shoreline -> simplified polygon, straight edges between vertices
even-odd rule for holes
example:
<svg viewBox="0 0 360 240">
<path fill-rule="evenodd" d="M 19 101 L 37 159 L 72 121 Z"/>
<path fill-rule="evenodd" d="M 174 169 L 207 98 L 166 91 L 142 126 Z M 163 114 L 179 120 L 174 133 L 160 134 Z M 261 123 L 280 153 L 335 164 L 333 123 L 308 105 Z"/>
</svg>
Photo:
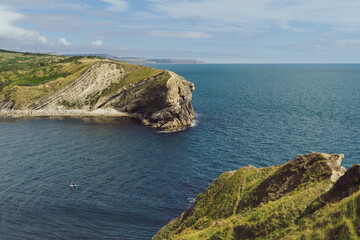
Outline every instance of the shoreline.
<svg viewBox="0 0 360 240">
<path fill-rule="evenodd" d="M 186 130 L 187 128 L 192 127 L 196 124 L 194 119 L 191 124 L 191 125 L 183 127 L 179 129 L 169 131 L 161 126 L 158 126 L 150 121 L 142 115 L 135 113 L 128 113 L 116 110 L 112 108 L 104 109 L 98 109 L 91 111 L 84 109 L 56 109 L 48 110 L 50 109 L 36 110 L 0 110 L 0 119 L 7 119 L 36 118 L 70 118 L 79 119 L 94 118 L 103 119 L 108 118 L 131 119 L 140 121 L 142 125 L 151 127 L 159 130 L 159 133 L 172 133 Z"/>
<path fill-rule="evenodd" d="M 134 117 L 127 113 L 115 110 L 116 109 L 97 109 L 92 111 L 81 109 L 57 109 L 55 110 L 0 110 L 0 116 L 5 117 L 19 118 L 26 117 L 130 117 Z"/>
</svg>

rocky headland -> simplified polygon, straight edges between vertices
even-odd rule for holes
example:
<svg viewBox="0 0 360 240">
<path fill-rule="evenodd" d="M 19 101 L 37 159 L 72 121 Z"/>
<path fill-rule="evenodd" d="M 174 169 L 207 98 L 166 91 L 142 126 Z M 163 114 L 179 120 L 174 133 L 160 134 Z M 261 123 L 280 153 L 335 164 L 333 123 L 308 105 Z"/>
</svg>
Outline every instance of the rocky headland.
<svg viewBox="0 0 360 240">
<path fill-rule="evenodd" d="M 235 171 L 227 172 L 218 177 L 204 192 L 198 195 L 193 206 L 161 229 L 153 238 L 154 240 L 161 239 L 287 239 L 360 239 L 360 165 L 355 165 L 346 171 L 341 165 L 344 155 L 318 153 L 313 153 L 299 156 L 284 165 L 261 168 L 256 168 L 252 166 L 242 167 Z"/>
<path fill-rule="evenodd" d="M 140 120 L 143 124 L 165 131 L 174 131 L 191 126 L 194 116 L 194 112 L 191 102 L 194 85 L 173 72 L 165 70 L 158 70 L 153 68 L 113 61 L 95 57 L 64 57 L 40 55 L 34 54 L 29 56 L 42 59 L 31 68 L 31 64 L 26 62 L 28 55 L 20 53 L 6 52 L 0 52 L 10 60 L 21 59 L 12 67 L 4 64 L 0 65 L 0 112 L 0 116 L 17 117 L 81 117 L 88 116 L 95 117 L 99 116 L 112 117 L 127 117 Z M 23 68 L 24 62 L 28 64 Z"/>
</svg>

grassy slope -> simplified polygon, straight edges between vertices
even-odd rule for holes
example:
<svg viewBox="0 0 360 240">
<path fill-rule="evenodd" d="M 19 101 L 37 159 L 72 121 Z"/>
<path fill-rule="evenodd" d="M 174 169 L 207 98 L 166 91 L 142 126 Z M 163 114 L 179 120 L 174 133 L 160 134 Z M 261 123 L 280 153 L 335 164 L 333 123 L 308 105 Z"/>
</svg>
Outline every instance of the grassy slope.
<svg viewBox="0 0 360 240">
<path fill-rule="evenodd" d="M 0 102 L 13 102 L 15 105 L 15 109 L 21 109 L 22 107 L 34 102 L 42 97 L 60 89 L 69 83 L 77 79 L 85 71 L 94 64 L 101 61 L 109 61 L 109 60 L 96 57 L 69 57 L 41 54 L 12 52 L 8 51 L 0 50 Z M 148 67 L 124 63 L 116 62 L 123 67 L 127 74 L 120 82 L 112 85 L 103 91 L 101 96 L 96 96 L 97 99 L 91 99 L 95 103 L 100 97 L 114 93 L 120 88 L 128 84 L 137 82 L 145 78 L 149 78 L 164 71 Z"/>
<path fill-rule="evenodd" d="M 351 196 L 344 199 L 339 202 L 327 205 L 311 214 L 305 216 L 299 219 L 298 223 L 293 225 L 293 231 L 288 233 L 285 238 L 288 239 L 347 239 L 360 239 L 360 191 Z"/>
<path fill-rule="evenodd" d="M 193 207 L 185 212 L 178 218 L 172 221 L 159 231 L 153 239 L 278 239 L 359 239 L 360 233 L 360 192 L 338 202 L 329 204 L 318 209 L 318 198 L 327 191 L 331 183 L 328 175 L 331 171 L 316 155 L 311 159 L 306 159 L 305 171 L 296 167 L 301 161 L 293 161 L 279 167 L 272 167 L 259 169 L 246 167 L 241 168 L 234 173 L 224 173 L 208 188 L 204 194 L 199 194 Z M 305 214 L 311 209 L 315 210 L 309 214 Z M 307 168 L 311 163 L 313 167 Z"/>
</svg>

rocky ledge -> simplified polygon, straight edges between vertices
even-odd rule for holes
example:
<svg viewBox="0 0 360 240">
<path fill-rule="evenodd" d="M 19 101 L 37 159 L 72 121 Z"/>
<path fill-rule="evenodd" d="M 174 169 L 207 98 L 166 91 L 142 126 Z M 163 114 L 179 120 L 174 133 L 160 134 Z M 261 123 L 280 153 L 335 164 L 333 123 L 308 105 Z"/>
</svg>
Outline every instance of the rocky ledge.
<svg viewBox="0 0 360 240">
<path fill-rule="evenodd" d="M 91 116 L 126 117 L 138 119 L 144 124 L 165 131 L 174 131 L 191 126 L 194 116 L 193 108 L 191 102 L 194 85 L 178 75 L 170 71 L 162 70 L 105 60 L 94 60 L 89 64 L 90 59 L 80 60 L 75 63 L 91 65 L 80 74 L 76 72 L 70 76 L 35 86 L 19 86 L 15 80 L 0 91 L 0 116 L 22 117 L 26 116 L 33 117 L 54 117 L 63 116 L 76 117 Z M 76 74 L 80 75 L 75 78 Z"/>
<path fill-rule="evenodd" d="M 152 239 L 283 239 L 360 239 L 360 165 L 355 165 L 346 171 L 340 164 L 344 156 L 336 154 L 311 153 L 306 155 L 300 156 L 283 165 L 264 168 L 256 168 L 252 166 L 242 167 L 235 171 L 224 173 L 213 182 L 204 193 L 198 195 L 192 207 L 184 212 L 181 216 L 171 221 L 156 234 Z"/>
</svg>

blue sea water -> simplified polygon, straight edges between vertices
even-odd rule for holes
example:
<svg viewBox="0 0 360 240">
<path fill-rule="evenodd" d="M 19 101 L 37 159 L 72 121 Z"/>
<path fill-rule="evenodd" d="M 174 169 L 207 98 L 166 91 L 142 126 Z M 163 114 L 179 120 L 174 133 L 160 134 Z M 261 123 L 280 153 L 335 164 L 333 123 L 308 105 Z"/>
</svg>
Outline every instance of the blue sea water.
<svg viewBox="0 0 360 240">
<path fill-rule="evenodd" d="M 162 133 L 129 120 L 83 119 L 40 119 L 24 120 L 0 119 L 0 239 L 149 239 L 164 225 L 190 207 L 198 193 L 203 191 L 220 173 L 251 164 L 257 167 L 264 167 L 287 162 L 297 155 L 314 151 L 345 154 L 343 165 L 347 168 L 360 161 L 360 123 L 359 119 L 360 99 L 360 65 L 313 64 L 287 65 L 272 64 L 266 65 L 210 65 L 159 65 L 155 67 L 173 70 L 195 84 L 196 88 L 193 94 L 193 104 L 197 117 L 195 126 L 184 131 L 168 134 Z M 68 185 L 72 179 L 79 185 L 78 189 L 70 189 Z"/>
</svg>

